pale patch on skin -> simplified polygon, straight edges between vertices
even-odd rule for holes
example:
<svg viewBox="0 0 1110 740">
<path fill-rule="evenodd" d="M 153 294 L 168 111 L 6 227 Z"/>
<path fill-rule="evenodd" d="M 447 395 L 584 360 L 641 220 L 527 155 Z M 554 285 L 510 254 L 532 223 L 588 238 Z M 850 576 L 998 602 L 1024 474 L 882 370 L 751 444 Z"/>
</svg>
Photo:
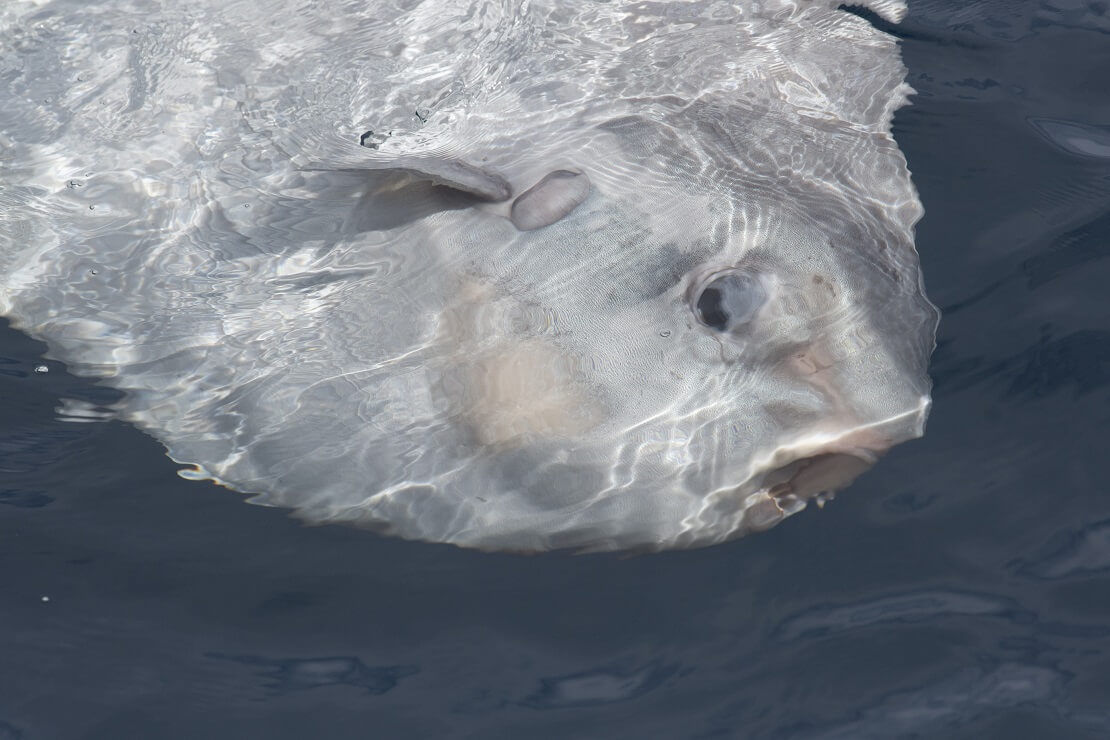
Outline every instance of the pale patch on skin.
<svg viewBox="0 0 1110 740">
<path fill-rule="evenodd" d="M 507 345 L 478 359 L 467 368 L 471 394 L 467 417 L 484 444 L 495 446 L 520 443 L 536 437 L 573 436 L 587 432 L 601 420 L 599 409 L 571 377 L 575 362 L 552 344 L 530 341 L 521 344 Z"/>
<path fill-rule="evenodd" d="M 460 418 L 473 430 L 483 445 L 494 447 L 516 446 L 537 438 L 569 437 L 585 434 L 605 419 L 601 406 L 581 381 L 577 358 L 568 354 L 554 342 L 533 336 L 513 341 L 512 333 L 531 334 L 529 325 L 510 326 L 514 318 L 518 323 L 524 313 L 517 301 L 497 295 L 491 287 L 473 278 L 466 278 L 460 285 L 455 302 L 444 312 L 439 340 L 451 348 L 449 361 L 460 369 L 461 386 L 445 392 Z"/>
</svg>

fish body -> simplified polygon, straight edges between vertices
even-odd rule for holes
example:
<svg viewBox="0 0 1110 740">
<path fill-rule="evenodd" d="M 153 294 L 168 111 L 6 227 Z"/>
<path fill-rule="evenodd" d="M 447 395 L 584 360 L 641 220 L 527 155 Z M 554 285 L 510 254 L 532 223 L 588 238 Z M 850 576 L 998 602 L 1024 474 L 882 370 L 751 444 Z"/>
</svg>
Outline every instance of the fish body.
<svg viewBox="0 0 1110 740">
<path fill-rule="evenodd" d="M 77 6 L 57 0 L 0 14 L 1 33 L 33 50 L 6 85 L 15 104 L 0 118 L 9 163 L 0 249 L 0 310 L 74 370 L 127 392 L 118 413 L 160 439 L 190 477 L 218 481 L 315 522 L 349 521 L 401 536 L 490 549 L 660 549 L 711 544 L 765 528 L 844 487 L 893 445 L 922 434 L 930 402 L 927 370 L 938 314 L 924 294 L 912 233 L 922 208 L 889 127 L 909 92 L 895 39 L 826 0 L 667 3 L 459 0 L 379 4 L 352 16 L 332 4 L 284 2 L 286 23 L 269 23 L 247 7 L 161 2 L 146 28 L 130 34 L 112 23 L 119 8 L 92 11 L 59 71 L 45 64 Z M 34 92 L 95 57 L 107 66 L 47 105 Z M 861 4 L 892 23 L 906 11 L 901 1 L 875 0 Z"/>
</svg>

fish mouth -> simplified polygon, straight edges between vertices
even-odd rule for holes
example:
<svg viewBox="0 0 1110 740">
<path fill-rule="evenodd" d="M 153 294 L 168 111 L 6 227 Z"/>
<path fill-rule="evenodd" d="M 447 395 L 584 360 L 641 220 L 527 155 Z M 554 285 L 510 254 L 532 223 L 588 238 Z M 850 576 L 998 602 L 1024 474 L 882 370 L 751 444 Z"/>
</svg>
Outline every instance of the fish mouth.
<svg viewBox="0 0 1110 740">
<path fill-rule="evenodd" d="M 875 464 L 883 451 L 871 450 L 861 448 L 850 452 L 828 452 L 800 458 L 777 470 L 768 476 L 779 481 L 764 489 L 769 496 L 784 504 L 789 504 L 795 499 L 804 503 L 812 499 L 821 505 Z"/>
<path fill-rule="evenodd" d="M 820 443 L 811 442 L 778 451 L 765 467 L 766 472 L 756 487 L 756 491 L 746 498 L 743 530 L 748 531 L 760 531 L 770 528 L 787 517 L 804 509 L 811 500 L 822 506 L 874 465 L 896 442 L 866 428 Z"/>
<path fill-rule="evenodd" d="M 787 446 L 779 448 L 761 468 L 769 472 L 763 476 L 761 491 L 774 498 L 794 497 L 804 503 L 814 498 L 820 504 L 848 485 L 877 462 L 882 455 L 897 444 L 922 436 L 931 405 L 930 397 L 924 394 L 909 402 L 907 410 L 887 418 L 864 424 L 845 423 L 838 432 L 826 427 L 826 432 L 815 431 Z"/>
</svg>

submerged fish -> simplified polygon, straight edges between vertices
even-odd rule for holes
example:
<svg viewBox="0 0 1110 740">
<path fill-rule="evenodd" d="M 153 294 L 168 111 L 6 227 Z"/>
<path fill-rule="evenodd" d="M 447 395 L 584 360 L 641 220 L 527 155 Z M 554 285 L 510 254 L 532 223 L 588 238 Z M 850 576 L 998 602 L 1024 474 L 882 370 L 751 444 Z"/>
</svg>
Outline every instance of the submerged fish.
<svg viewBox="0 0 1110 740">
<path fill-rule="evenodd" d="M 110 8 L 53 0 L 0 11 L 0 46 L 19 50 L 6 64 L 0 138 L 8 171 L 0 196 L 0 310 L 75 371 L 127 392 L 116 411 L 159 439 L 192 478 L 215 480 L 314 522 L 346 521 L 407 537 L 492 549 L 656 549 L 705 545 L 763 529 L 846 485 L 893 445 L 921 435 L 930 401 L 927 369 L 938 314 L 923 293 L 912 230 L 922 210 L 889 126 L 909 93 L 895 40 L 834 0 L 671 1 L 437 0 L 380 3 L 354 16 L 337 3 L 283 1 L 262 16 L 249 5 L 208 2 L 112 3 Z M 905 13 L 902 0 L 864 0 L 856 4 L 893 23 Z"/>
</svg>

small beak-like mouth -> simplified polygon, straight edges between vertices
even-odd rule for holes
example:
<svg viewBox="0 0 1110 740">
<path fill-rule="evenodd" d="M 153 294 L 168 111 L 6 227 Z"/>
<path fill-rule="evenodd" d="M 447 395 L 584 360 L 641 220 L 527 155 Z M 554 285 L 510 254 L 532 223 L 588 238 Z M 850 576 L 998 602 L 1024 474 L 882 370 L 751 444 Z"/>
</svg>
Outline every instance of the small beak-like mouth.
<svg viewBox="0 0 1110 740">
<path fill-rule="evenodd" d="M 911 385 L 907 389 L 912 396 L 894 397 L 902 402 L 902 411 L 885 417 L 880 415 L 882 410 L 868 405 L 872 395 L 867 384 L 834 383 L 819 370 L 807 377 L 815 386 L 824 391 L 834 410 L 823 422 L 780 446 L 754 465 L 752 475 L 742 489 L 746 492 L 743 530 L 762 531 L 806 507 L 811 500 L 821 506 L 871 468 L 887 450 L 900 443 L 921 436 L 931 403 L 930 398 Z M 855 396 L 841 389 L 858 387 Z"/>
<path fill-rule="evenodd" d="M 760 490 L 787 510 L 801 508 L 811 499 L 821 505 L 838 491 L 843 489 L 876 463 L 883 454 L 893 446 L 906 439 L 920 436 L 929 407 L 929 398 L 922 397 L 916 407 L 905 413 L 877 423 L 854 426 L 832 434 L 815 432 L 778 451 L 767 466 Z"/>
<path fill-rule="evenodd" d="M 875 464 L 892 443 L 872 430 L 855 430 L 847 434 L 820 442 L 813 440 L 790 449 L 780 450 L 764 475 L 757 491 L 747 499 L 746 528 L 752 531 L 760 531 L 775 525 L 784 518 L 803 509 L 811 499 L 821 506 Z"/>
<path fill-rule="evenodd" d="M 829 452 L 801 458 L 775 471 L 768 478 L 778 481 L 766 488 L 768 495 L 785 504 L 792 498 L 803 503 L 815 498 L 820 505 L 837 491 L 843 489 L 874 464 L 881 453 L 861 448 L 850 452 Z"/>
</svg>

